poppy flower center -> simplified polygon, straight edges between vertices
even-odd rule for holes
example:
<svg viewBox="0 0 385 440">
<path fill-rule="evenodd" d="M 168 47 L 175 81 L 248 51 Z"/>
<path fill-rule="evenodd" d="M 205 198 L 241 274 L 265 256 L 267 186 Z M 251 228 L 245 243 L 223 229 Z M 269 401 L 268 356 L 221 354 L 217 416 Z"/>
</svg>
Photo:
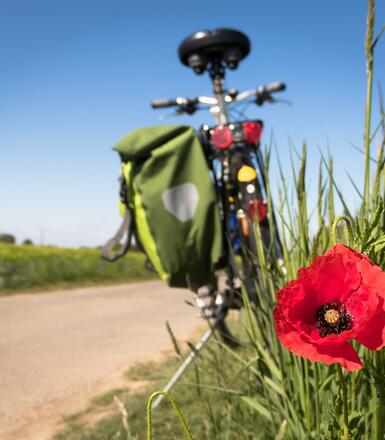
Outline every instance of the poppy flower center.
<svg viewBox="0 0 385 440">
<path fill-rule="evenodd" d="M 352 318 L 351 314 L 347 311 L 344 305 L 340 305 L 335 301 L 323 305 L 316 311 L 316 327 L 321 337 L 324 337 L 330 334 L 339 334 L 343 332 L 352 328 Z"/>
<path fill-rule="evenodd" d="M 330 309 L 326 311 L 324 315 L 324 319 L 327 323 L 331 325 L 335 325 L 338 321 L 340 317 L 340 312 L 334 309 Z"/>
</svg>

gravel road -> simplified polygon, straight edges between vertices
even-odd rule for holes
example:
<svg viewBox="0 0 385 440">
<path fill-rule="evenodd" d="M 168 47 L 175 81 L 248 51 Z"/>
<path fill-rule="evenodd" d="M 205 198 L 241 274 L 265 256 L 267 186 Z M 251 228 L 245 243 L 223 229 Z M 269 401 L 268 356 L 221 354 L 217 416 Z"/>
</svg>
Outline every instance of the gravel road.
<svg viewBox="0 0 385 440">
<path fill-rule="evenodd" d="M 122 380 L 122 374 L 129 366 L 138 361 L 159 357 L 162 351 L 172 347 L 164 322 L 169 321 L 178 339 L 184 339 L 203 323 L 196 318 L 195 310 L 183 303 L 185 299 L 192 301 L 192 293 L 185 290 L 167 288 L 163 282 L 151 282 L 105 287 L 86 288 L 57 292 L 20 295 L 0 298 L 0 440 L 44 440 L 50 438 L 63 414 L 69 414 L 82 408 L 90 397 L 119 385 Z"/>
</svg>

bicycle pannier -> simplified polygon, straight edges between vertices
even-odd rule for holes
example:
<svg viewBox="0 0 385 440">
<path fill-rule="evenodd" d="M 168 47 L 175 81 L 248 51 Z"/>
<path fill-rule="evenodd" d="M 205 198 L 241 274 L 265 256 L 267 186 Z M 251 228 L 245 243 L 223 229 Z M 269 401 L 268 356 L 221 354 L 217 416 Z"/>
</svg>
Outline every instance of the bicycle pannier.
<svg viewBox="0 0 385 440">
<path fill-rule="evenodd" d="M 208 283 L 213 275 L 215 265 L 221 256 L 223 241 L 220 218 L 214 188 L 210 178 L 209 169 L 198 138 L 191 127 L 183 126 L 154 126 L 135 130 L 119 141 L 114 148 L 120 155 L 122 163 L 121 192 L 120 210 L 125 220 L 118 234 L 106 244 L 101 256 L 112 261 L 122 255 L 128 250 L 129 244 L 117 255 L 111 256 L 112 248 L 126 231 L 130 242 L 131 231 L 135 232 L 136 240 L 143 249 L 161 278 L 171 286 L 178 287 L 198 287 Z"/>
</svg>

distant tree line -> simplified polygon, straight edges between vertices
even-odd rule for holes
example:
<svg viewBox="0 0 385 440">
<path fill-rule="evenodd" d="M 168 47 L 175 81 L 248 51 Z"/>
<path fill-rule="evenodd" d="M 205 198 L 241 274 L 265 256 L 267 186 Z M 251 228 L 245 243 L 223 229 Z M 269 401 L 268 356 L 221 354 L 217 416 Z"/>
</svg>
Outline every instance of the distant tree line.
<svg viewBox="0 0 385 440">
<path fill-rule="evenodd" d="M 16 244 L 16 238 L 14 235 L 7 233 L 0 233 L 0 243 L 15 244 Z M 33 243 L 31 239 L 26 239 L 21 243 L 24 245 L 33 245 Z"/>
</svg>

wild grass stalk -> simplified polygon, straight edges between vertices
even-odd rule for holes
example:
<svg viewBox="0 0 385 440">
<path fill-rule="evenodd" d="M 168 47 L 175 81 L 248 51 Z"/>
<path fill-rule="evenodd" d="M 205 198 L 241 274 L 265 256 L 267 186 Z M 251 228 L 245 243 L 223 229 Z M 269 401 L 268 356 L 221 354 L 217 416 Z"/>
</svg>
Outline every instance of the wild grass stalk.
<svg viewBox="0 0 385 440">
<path fill-rule="evenodd" d="M 365 46 L 366 60 L 367 86 L 366 99 L 365 122 L 364 151 L 365 172 L 364 177 L 364 190 L 363 215 L 369 210 L 370 192 L 370 166 L 371 126 L 372 104 L 373 75 L 374 53 L 374 46 L 373 42 L 375 18 L 375 0 L 368 0 L 367 32 L 366 36 Z"/>
</svg>

